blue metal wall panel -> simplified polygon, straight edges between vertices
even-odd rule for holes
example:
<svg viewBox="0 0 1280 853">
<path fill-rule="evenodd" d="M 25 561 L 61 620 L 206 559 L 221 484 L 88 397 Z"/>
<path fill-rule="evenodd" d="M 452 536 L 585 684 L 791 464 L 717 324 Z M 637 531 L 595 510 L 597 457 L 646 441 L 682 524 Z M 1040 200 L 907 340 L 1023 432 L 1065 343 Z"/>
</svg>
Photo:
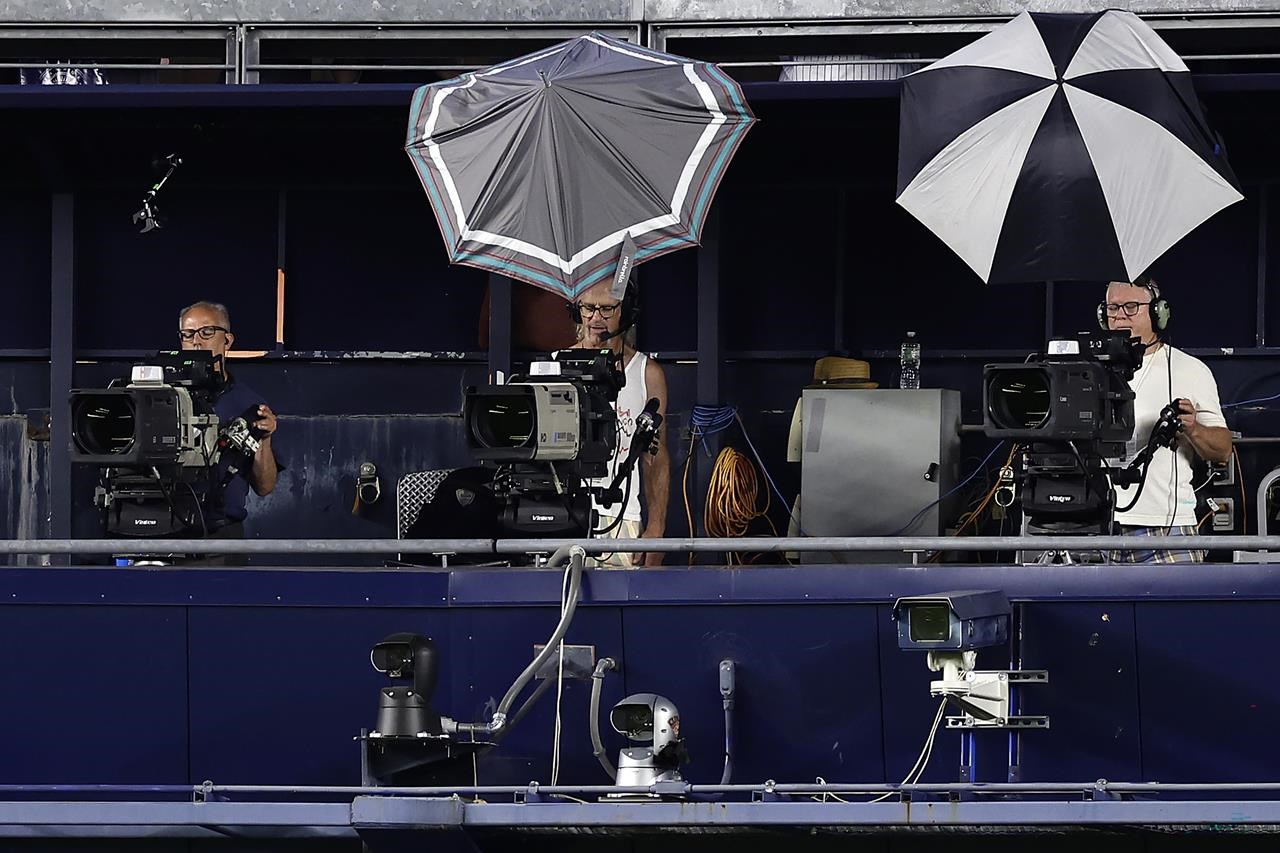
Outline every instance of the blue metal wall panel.
<svg viewBox="0 0 1280 853">
<path fill-rule="evenodd" d="M 698 783 L 718 782 L 722 770 L 723 714 L 718 686 L 718 663 L 727 657 L 736 661 L 738 697 L 735 712 L 737 780 L 775 778 L 881 779 L 884 769 L 881 747 L 881 714 L 875 607 L 839 605 L 634 607 L 622 612 L 627 651 L 624 672 L 627 692 L 659 692 L 679 706 L 692 759 L 685 777 Z"/>
<path fill-rule="evenodd" d="M 359 729 L 375 726 L 379 687 L 389 682 L 371 667 L 369 655 L 373 645 L 391 633 L 417 630 L 437 640 L 447 668 L 454 657 L 443 610 L 260 607 L 191 608 L 190 615 L 190 783 L 211 779 L 224 783 L 348 785 L 360 784 Z"/>
<path fill-rule="evenodd" d="M 0 672 L 4 672 L 4 699 L 0 703 L 0 731 L 6 732 L 0 771 L 3 783 L 174 784 L 188 780 L 188 675 L 186 615 L 182 608 L 87 606 L 0 606 Z"/>
<path fill-rule="evenodd" d="M 1216 602 L 1136 605 L 1140 699 L 1142 712 L 1141 744 L 1145 779 L 1153 781 L 1176 782 L 1208 778 L 1228 782 L 1246 782 L 1275 779 L 1280 765 L 1280 747 L 1275 736 L 1275 718 L 1280 705 L 1280 686 L 1274 676 L 1273 644 L 1280 619 L 1280 604 L 1269 602 Z"/>
<path fill-rule="evenodd" d="M 440 710 L 459 720 L 487 720 L 515 679 L 533 657 L 535 644 L 545 643 L 557 623 L 556 607 L 485 608 L 468 606 L 450 612 L 450 646 L 454 655 L 447 663 L 450 688 L 448 708 Z M 480 784 L 524 784 L 532 779 L 549 780 L 555 716 L 555 687 L 550 688 L 537 701 L 527 716 L 505 736 L 499 748 L 480 757 L 477 768 Z M 588 733 L 588 706 L 590 681 L 566 679 L 561 704 L 561 781 L 575 780 L 604 784 L 608 782 L 593 755 Z M 595 645 L 597 657 L 608 656 L 624 661 L 624 640 L 621 615 L 616 607 L 579 607 L 565 643 Z M 622 697 L 623 676 L 608 675 L 602 688 L 603 731 L 610 732 L 606 717 L 609 708 Z M 534 680 L 512 707 L 516 710 L 538 685 Z"/>
<path fill-rule="evenodd" d="M 1024 711 L 1050 715 L 1050 730 L 1024 733 L 1022 755 L 1024 780 L 1074 781 L 1098 778 L 1138 780 L 1144 769 L 1145 732 L 1141 732 L 1154 713 L 1165 714 L 1169 709 L 1151 709 L 1139 701 L 1140 668 L 1134 643 L 1139 642 L 1132 603 L 1105 602 L 1101 603 L 1028 604 L 1024 608 L 1023 668 L 1049 670 L 1049 684 L 1025 689 Z M 1145 778 L 1173 781 L 1149 775 Z"/>
</svg>

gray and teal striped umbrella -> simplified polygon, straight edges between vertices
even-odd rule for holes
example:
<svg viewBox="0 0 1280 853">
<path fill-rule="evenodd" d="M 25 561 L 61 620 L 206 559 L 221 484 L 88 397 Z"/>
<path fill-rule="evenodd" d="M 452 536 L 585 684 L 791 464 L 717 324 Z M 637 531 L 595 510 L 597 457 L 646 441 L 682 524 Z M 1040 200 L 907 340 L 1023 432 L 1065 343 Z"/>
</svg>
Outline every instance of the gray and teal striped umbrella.
<svg viewBox="0 0 1280 853">
<path fill-rule="evenodd" d="M 501 273 L 574 299 L 590 285 L 612 276 L 628 234 L 636 246 L 635 263 L 697 244 L 708 207 L 728 164 L 754 118 L 737 84 L 715 66 L 658 52 L 593 33 L 475 73 L 419 88 L 413 97 L 406 149 L 429 197 L 452 262 Z"/>
</svg>

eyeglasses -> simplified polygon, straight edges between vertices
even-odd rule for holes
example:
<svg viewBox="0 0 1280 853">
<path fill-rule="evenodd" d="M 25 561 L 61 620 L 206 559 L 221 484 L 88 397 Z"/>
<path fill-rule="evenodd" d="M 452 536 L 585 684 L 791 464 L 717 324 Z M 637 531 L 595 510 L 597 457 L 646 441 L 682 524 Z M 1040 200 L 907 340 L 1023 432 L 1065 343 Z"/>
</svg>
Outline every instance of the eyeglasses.
<svg viewBox="0 0 1280 853">
<path fill-rule="evenodd" d="M 217 332 L 226 333 L 230 331 L 224 327 L 213 325 L 209 325 L 194 329 L 180 329 L 178 333 L 182 341 L 191 342 L 197 335 L 203 340 L 211 340 Z"/>
<path fill-rule="evenodd" d="M 596 305 L 580 302 L 576 305 L 583 318 L 588 318 L 597 313 L 605 320 L 609 320 L 620 307 L 622 303 L 615 303 L 608 305 Z"/>
<path fill-rule="evenodd" d="M 1112 317 L 1118 317 L 1122 310 L 1125 316 L 1132 317 L 1136 315 L 1142 307 L 1150 304 L 1150 302 L 1141 302 L 1132 301 L 1123 303 L 1103 303 L 1103 307 L 1107 316 Z"/>
</svg>

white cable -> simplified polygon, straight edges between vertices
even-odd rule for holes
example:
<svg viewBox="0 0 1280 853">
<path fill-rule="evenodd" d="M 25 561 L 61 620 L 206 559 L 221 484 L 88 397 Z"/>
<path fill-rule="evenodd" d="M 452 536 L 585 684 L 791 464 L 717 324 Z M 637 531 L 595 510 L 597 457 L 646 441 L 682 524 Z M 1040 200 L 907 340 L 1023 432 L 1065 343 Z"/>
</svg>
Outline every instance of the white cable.
<svg viewBox="0 0 1280 853">
<path fill-rule="evenodd" d="M 940 703 L 929 734 L 920 754 L 915 763 L 899 785 L 915 784 L 923 774 L 931 755 L 934 742 L 942 721 L 947 702 L 945 697 Z M 888 792 L 868 802 L 873 803 L 881 802 L 897 792 Z"/>
<path fill-rule="evenodd" d="M 561 709 L 564 680 L 564 642 L 563 637 L 559 643 L 558 654 L 559 658 L 558 665 L 554 729 L 553 740 L 551 774 L 551 785 L 557 785 L 560 767 L 560 750 L 562 723 Z M 566 570 L 562 583 L 560 602 L 560 614 L 562 619 L 567 608 L 569 570 Z"/>
</svg>

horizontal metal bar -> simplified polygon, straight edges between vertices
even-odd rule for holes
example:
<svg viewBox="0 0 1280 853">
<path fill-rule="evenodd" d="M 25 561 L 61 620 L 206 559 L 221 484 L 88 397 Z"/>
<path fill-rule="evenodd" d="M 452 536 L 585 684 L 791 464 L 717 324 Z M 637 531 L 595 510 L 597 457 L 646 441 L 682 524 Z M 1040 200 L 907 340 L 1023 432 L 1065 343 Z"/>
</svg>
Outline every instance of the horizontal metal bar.
<svg viewBox="0 0 1280 853">
<path fill-rule="evenodd" d="M 485 361 L 485 351 L 296 350 L 267 350 L 258 355 L 240 357 L 267 360 L 402 360 Z M 794 350 L 727 350 L 722 353 L 725 361 L 780 361 L 815 360 L 829 354 L 827 350 L 798 349 Z M 921 356 L 927 360 L 1010 359 L 1022 360 L 1029 354 L 1027 349 L 925 349 Z M 1280 347 L 1240 347 L 1236 348 L 1189 348 L 1184 351 L 1202 358 L 1263 357 L 1280 357 Z M 154 350 L 136 349 L 83 349 L 76 352 L 77 360 L 139 359 L 154 355 Z M 696 360 L 696 351 L 674 350 L 645 351 L 660 360 Z M 48 349 L 0 350 L 0 358 L 48 357 Z M 872 360 L 896 360 L 901 356 L 897 350 L 862 350 L 858 356 Z"/>
<path fill-rule="evenodd" d="M 54 25 L 44 26 L 22 25 L 0 25 L 0 39 L 79 39 L 108 41 L 133 39 L 222 40 L 235 31 L 235 27 L 224 24 L 192 24 L 176 27 L 171 23 L 149 24 L 142 23 L 118 24 L 87 23 L 82 25 Z"/>
<path fill-rule="evenodd" d="M 403 361 L 408 360 L 462 362 L 475 361 L 483 364 L 487 355 L 482 351 L 396 351 L 362 350 L 266 350 L 259 353 L 248 351 L 228 354 L 232 358 L 238 360 L 261 361 L 291 360 L 298 361 L 353 361 L 384 360 Z M 91 361 L 138 360 L 155 356 L 155 350 L 131 349 L 88 349 L 76 351 L 76 357 L 79 362 Z M 1 357 L 5 351 L 0 351 Z"/>
<path fill-rule="evenodd" d="M 357 799 L 352 805 L 352 824 L 382 827 L 440 825 L 470 828 L 539 828 L 553 832 L 572 832 L 581 827 L 635 828 L 697 828 L 704 831 L 711 827 L 846 826 L 917 828 L 934 831 L 941 826 L 989 834 L 994 827 L 1053 827 L 1056 833 L 1089 826 L 1212 826 L 1215 831 L 1230 832 L 1233 827 L 1276 827 L 1280 822 L 1280 801 L 1161 802 L 1157 801 L 1059 801 L 851 802 L 802 800 L 789 802 L 622 802 L 612 803 L 540 802 L 534 805 L 507 803 L 474 803 L 444 800 L 393 800 L 371 797 Z"/>
<path fill-rule="evenodd" d="M 673 553 L 730 551 L 773 553 L 791 551 L 813 552 L 876 551 L 925 552 L 1020 550 L 1053 551 L 1117 550 L 1121 551 L 1150 550 L 1159 540 L 1120 536 L 1061 536 L 887 537 L 791 537 L 667 539 L 610 539 L 562 540 L 556 544 L 579 544 L 590 553 L 635 552 L 647 551 Z M 1280 548 L 1280 537 L 1238 536 L 1179 536 L 1170 540 L 1178 549 L 1256 550 L 1271 551 Z M 506 539 L 495 542 L 497 553 L 522 553 L 547 550 L 548 546 L 536 539 Z"/>
<path fill-rule="evenodd" d="M 823 60 L 808 58 L 803 60 L 741 61 L 717 62 L 717 66 L 722 68 L 745 67 L 804 67 L 808 66 L 827 67 L 897 65 L 924 65 L 938 61 L 941 57 L 923 57 L 875 58 L 871 57 L 845 58 L 833 49 L 831 58 Z M 1240 54 L 1222 54 L 1182 55 L 1183 61 L 1265 60 L 1280 59 L 1280 53 L 1245 53 Z"/>
<path fill-rule="evenodd" d="M 876 782 L 779 783 L 770 781 L 753 783 L 715 784 L 686 783 L 678 788 L 680 793 L 694 795 L 709 794 L 813 794 L 850 792 L 889 793 L 972 794 L 982 796 L 1037 793 L 1054 794 L 1136 793 L 1253 792 L 1280 791 L 1280 782 L 1234 783 L 1189 783 L 1119 782 L 1098 780 L 1075 782 L 972 783 L 968 782 L 899 784 Z M 205 794 L 300 795 L 369 795 L 422 797 L 528 795 L 561 795 L 646 794 L 671 791 L 668 786 L 545 785 L 535 782 L 525 785 L 419 786 L 313 786 L 222 784 L 210 783 L 192 788 Z"/>
<path fill-rule="evenodd" d="M 103 802 L 0 802 L 0 835 L 9 837 L 88 836 L 132 837 L 155 834 L 188 837 L 226 837 L 225 828 L 235 827 L 238 833 L 255 837 L 354 837 L 349 803 Z"/>
<path fill-rule="evenodd" d="M 288 71 L 337 70 L 348 71 L 471 71 L 486 67 L 485 65 L 408 65 L 395 63 L 379 64 L 338 64 L 324 63 L 306 64 L 261 63 L 257 64 L 246 64 L 244 69 L 254 71 L 267 71 L 271 70 Z"/>
<path fill-rule="evenodd" d="M 568 832 L 581 827 L 608 827 L 615 832 L 644 827 L 707 828 L 814 826 L 918 827 L 927 831 L 943 826 L 989 833 L 993 827 L 1054 827 L 1055 832 L 1082 826 L 1203 826 L 1219 832 L 1275 830 L 1280 822 L 1280 802 L 1273 800 L 1189 800 L 1185 801 L 1045 800 L 921 802 L 917 801 L 855 802 L 801 800 L 754 802 L 495 802 L 475 803 L 449 797 L 400 798 L 368 794 L 347 803 L 239 802 L 168 803 L 158 802 L 0 802 L 0 836 L 31 838 L 152 837 L 225 838 L 227 834 L 257 838 L 355 838 L 358 831 L 407 830 L 422 833 L 424 845 L 433 833 L 461 827 L 528 828 Z M 542 788 L 539 795 L 574 796 Z"/>
<path fill-rule="evenodd" d="M 625 552 L 701 553 L 706 552 L 840 552 L 844 551 L 963 552 L 1017 550 L 1120 551 L 1148 550 L 1159 545 L 1149 537 L 1087 536 L 887 537 L 779 537 L 624 539 L 380 539 L 62 539 L 0 540 L 0 554 L 140 554 L 165 553 L 246 554 L 394 554 L 398 553 L 503 554 L 549 553 L 562 545 L 580 545 L 590 554 Z M 1280 552 L 1280 536 L 1180 536 L 1164 541 L 1176 548 Z"/>
<path fill-rule="evenodd" d="M 68 794 L 110 794 L 114 795 L 138 793 L 173 793 L 191 797 L 195 789 L 190 785 L 157 784 L 153 785 L 133 784 L 0 784 L 0 794 L 51 794 L 55 793 Z"/>
<path fill-rule="evenodd" d="M 586 23 L 581 26 L 529 21 L 516 24 L 507 22 L 488 24 L 473 22 L 457 22 L 441 21 L 428 24 L 399 22 L 390 22 L 374 24 L 323 23 L 301 25 L 289 24 L 250 24 L 245 27 L 247 33 L 260 40 L 329 40 L 345 38 L 410 39 L 467 39 L 488 40 L 496 38 L 525 39 L 566 39 L 594 32 L 617 36 L 633 36 L 638 34 L 639 24 L 602 23 Z"/>
<path fill-rule="evenodd" d="M 233 64 L 226 63 L 218 64 L 157 63 L 106 63 L 91 61 L 68 61 L 66 62 L 0 62 L 0 69 L 51 69 L 64 68 L 108 70 L 163 70 L 170 69 L 193 70 L 226 70 L 236 68 Z M 33 87 L 40 84 L 29 84 Z"/>
</svg>

